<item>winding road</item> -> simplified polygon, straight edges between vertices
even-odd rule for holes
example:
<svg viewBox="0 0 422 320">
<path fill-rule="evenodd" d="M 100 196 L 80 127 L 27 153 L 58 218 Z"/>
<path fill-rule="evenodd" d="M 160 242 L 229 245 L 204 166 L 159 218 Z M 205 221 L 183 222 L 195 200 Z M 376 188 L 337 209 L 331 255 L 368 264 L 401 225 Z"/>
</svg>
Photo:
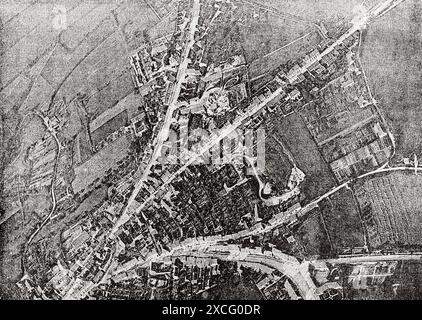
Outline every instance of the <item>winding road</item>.
<svg viewBox="0 0 422 320">
<path fill-rule="evenodd" d="M 56 201 L 55 189 L 55 185 L 59 161 L 61 152 L 61 145 L 56 132 L 52 126 L 48 118 L 44 116 L 39 113 L 36 113 L 43 121 L 44 124 L 50 134 L 54 138 L 56 145 L 56 154 L 54 162 L 54 166 L 50 190 L 52 204 L 52 208 L 47 216 L 37 228 L 29 237 L 24 246 L 24 249 L 22 255 L 22 261 L 21 265 L 23 277 L 27 276 L 26 267 L 27 255 L 29 247 L 33 240 L 36 236 L 44 227 L 48 223 L 52 217 L 55 211 L 57 206 Z"/>
</svg>

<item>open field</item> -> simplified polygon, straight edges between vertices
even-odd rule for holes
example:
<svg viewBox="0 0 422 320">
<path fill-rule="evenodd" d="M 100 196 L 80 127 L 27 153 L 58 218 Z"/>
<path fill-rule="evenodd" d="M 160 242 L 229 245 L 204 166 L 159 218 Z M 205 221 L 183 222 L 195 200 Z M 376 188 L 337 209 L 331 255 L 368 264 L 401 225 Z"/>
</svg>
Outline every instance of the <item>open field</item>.
<svg viewBox="0 0 422 320">
<path fill-rule="evenodd" d="M 343 189 L 323 201 L 320 205 L 325 225 L 331 241 L 333 251 L 337 253 L 342 253 L 342 249 L 345 249 L 364 246 L 364 232 L 360 218 L 358 209 L 353 197 L 352 191 L 347 189 Z"/>
<path fill-rule="evenodd" d="M 224 299 L 233 300 L 263 300 L 262 294 L 261 294 L 256 286 L 249 284 L 251 283 L 246 283 L 246 284 L 242 281 L 240 284 L 227 287 L 221 285 L 211 289 L 204 294 L 201 298 L 205 300 L 220 300 Z"/>
<path fill-rule="evenodd" d="M 275 121 L 275 126 L 279 132 L 281 138 L 293 156 L 299 169 L 303 171 L 306 176 L 301 188 L 303 192 L 304 197 L 301 201 L 306 203 L 330 190 L 335 184 L 334 179 L 327 165 L 322 158 L 303 120 L 299 114 L 295 113 L 281 120 Z"/>
<path fill-rule="evenodd" d="M 22 219 L 15 219 L 16 216 L 11 218 L 8 222 L 0 226 L 0 243 L 1 247 L 0 252 L 0 286 L 3 291 L 3 287 L 7 285 L 14 286 L 14 282 L 18 280 L 21 273 L 21 263 L 20 256 L 21 244 L 23 244 L 25 240 L 21 233 L 16 232 L 14 225 L 20 222 Z M 19 230 L 28 232 L 30 230 L 24 227 L 20 227 Z"/>
<path fill-rule="evenodd" d="M 14 4 L 3 5 L 10 10 L 11 17 L 5 12 L 8 19 L 3 26 L 4 50 L 2 73 L 2 94 L 14 101 L 25 102 L 23 110 L 31 109 L 38 105 L 47 105 L 53 93 L 57 91 L 57 98 L 65 97 L 70 100 L 76 93 L 83 92 L 94 95 L 99 91 L 116 81 L 123 87 L 132 87 L 129 68 L 128 52 L 142 43 L 143 38 L 134 35 L 142 34 L 142 30 L 152 27 L 158 20 L 145 3 L 125 2 L 85 2 L 77 0 L 73 1 L 60 1 L 53 3 L 39 3 L 25 8 L 23 0 L 20 8 Z M 62 30 L 54 27 L 57 5 L 66 10 L 66 28 Z M 96 112 L 101 112 L 110 105 L 94 108 Z M 21 75 L 27 72 L 30 76 L 29 81 Z"/>
<path fill-rule="evenodd" d="M 110 3 L 108 4 L 99 5 L 94 2 L 88 1 L 90 2 L 83 3 L 75 10 L 76 16 L 75 22 L 68 27 L 62 34 L 60 40 L 63 47 L 70 51 L 74 51 L 88 35 L 90 33 L 98 26 L 98 22 L 100 22 L 110 15 L 110 11 L 116 6 Z"/>
<path fill-rule="evenodd" d="M 56 16 L 54 8 L 60 7 L 66 9 L 67 24 L 71 24 L 79 18 L 75 10 L 81 1 L 77 0 L 66 1 L 62 0 L 53 2 L 33 2 L 32 4 L 28 1 L 13 1 L 5 0 L 0 5 L 0 17 L 3 23 L 2 37 L 5 53 L 3 58 L 2 73 L 2 87 L 5 88 L 20 74 L 26 71 L 37 69 L 37 62 L 43 59 L 54 46 L 59 34 L 61 30 L 54 27 L 53 22 Z"/>
<path fill-rule="evenodd" d="M 396 271 L 391 280 L 392 283 L 398 283 L 400 284 L 394 298 L 400 300 L 420 300 L 422 297 L 422 288 L 421 284 L 420 279 L 422 279 L 422 263 L 415 261 L 398 261 L 399 265 L 396 269 Z"/>
<path fill-rule="evenodd" d="M 393 173 L 379 175 L 371 179 L 367 179 L 355 187 L 359 193 L 358 199 L 361 207 L 365 209 L 365 217 L 372 217 L 373 225 L 371 223 L 371 228 L 375 229 L 379 238 L 379 242 L 372 241 L 371 245 L 375 248 L 382 246 L 404 247 L 406 248 L 422 246 L 422 240 L 421 236 L 422 228 L 422 200 L 421 196 L 422 188 L 422 178 L 412 173 L 404 173 L 397 172 Z"/>
<path fill-rule="evenodd" d="M 91 135 L 92 139 L 93 145 L 95 145 L 104 140 L 108 137 L 107 136 L 124 126 L 127 125 L 128 121 L 128 114 L 125 109 L 123 111 L 105 123 L 100 127 L 93 131 Z"/>
<path fill-rule="evenodd" d="M 3 284 L 12 284 L 19 280 L 22 275 L 21 263 L 22 251 L 25 242 L 28 236 L 35 226 L 43 220 L 51 208 L 51 197 L 47 189 L 43 189 L 37 193 L 23 199 L 21 205 L 17 208 L 17 212 L 9 217 L 0 227 L 0 295 L 1 293 Z"/>
<path fill-rule="evenodd" d="M 23 12 L 27 9 L 31 7 L 31 3 L 30 2 L 20 3 L 14 0 L 5 0 L 3 1 L 2 2 L 2 9 L 0 14 L 0 18 L 4 24 L 6 23 L 18 14 Z"/>
<path fill-rule="evenodd" d="M 270 47 L 266 50 L 268 53 L 275 52 L 267 56 L 261 55 L 261 57 L 254 60 L 250 63 L 250 72 L 252 78 L 262 74 L 268 72 L 289 61 L 293 61 L 300 58 L 313 47 L 321 41 L 321 37 L 316 32 L 312 31 L 309 33 L 305 33 L 303 39 L 299 39 L 301 36 L 295 39 L 287 40 L 282 43 L 278 43 L 277 45 L 269 43 Z M 278 33 L 274 37 L 278 38 Z"/>
<path fill-rule="evenodd" d="M 91 97 L 87 105 L 87 108 L 95 118 L 116 105 L 122 100 L 124 99 L 134 91 L 133 83 L 130 74 L 128 70 L 125 71 L 128 71 L 121 74 L 116 78 L 109 82 L 110 83 L 92 96 Z"/>
<path fill-rule="evenodd" d="M 138 108 L 143 102 L 138 95 L 136 95 L 132 92 L 110 108 L 107 109 L 96 118 L 90 123 L 90 129 L 92 133 L 94 131 L 116 116 L 122 112 L 126 110 L 129 119 L 133 118 L 137 114 L 139 113 Z"/>
<path fill-rule="evenodd" d="M 283 154 L 283 149 L 275 139 L 278 137 L 267 136 L 265 144 L 265 174 L 268 180 L 271 181 L 272 186 L 276 189 L 278 194 L 282 194 L 287 185 L 293 165 L 289 161 L 286 155 Z"/>
<path fill-rule="evenodd" d="M 81 191 L 97 179 L 100 179 L 108 169 L 114 167 L 118 161 L 125 157 L 130 143 L 126 136 L 122 136 L 101 150 L 87 161 L 75 169 L 76 179 L 72 182 L 72 186 L 75 193 Z"/>
<path fill-rule="evenodd" d="M 163 17 L 161 21 L 150 28 L 147 32 L 147 36 L 152 40 L 154 40 L 160 38 L 169 34 L 169 30 L 174 30 L 175 26 L 174 27 L 177 14 L 177 10 L 173 10 L 175 11 L 170 12 Z"/>
<path fill-rule="evenodd" d="M 100 22 L 97 27 L 88 34 L 75 50 L 69 51 L 62 45 L 58 45 L 51 54 L 47 63 L 41 75 L 55 88 L 59 89 L 60 84 L 65 82 L 67 78 L 72 76 L 72 74 L 83 61 L 103 42 L 115 32 L 115 23 L 110 16 Z"/>
<path fill-rule="evenodd" d="M 421 125 L 422 119 L 422 111 L 420 104 L 422 97 L 422 67 L 422 2 L 418 0 L 406 0 L 384 16 L 376 20 L 370 25 L 364 38 L 362 50 L 362 62 L 367 74 L 371 88 L 393 130 L 397 145 L 398 160 L 402 160 L 400 156 L 413 156 L 413 152 L 422 154 L 422 129 Z"/>
<path fill-rule="evenodd" d="M 286 18 L 275 13 L 261 10 L 246 0 L 245 2 L 237 3 L 233 11 L 225 13 L 221 19 L 217 23 L 212 26 L 209 32 L 210 36 L 207 45 L 211 48 L 207 55 L 209 61 L 224 61 L 231 55 L 238 51 L 243 52 L 247 61 L 250 66 L 250 74 L 251 78 L 255 77 L 272 70 L 291 59 L 297 58 L 305 53 L 314 45 L 320 42 L 320 37 L 313 26 L 303 21 L 294 21 Z"/>
<path fill-rule="evenodd" d="M 239 26 L 239 30 L 242 36 L 244 41 L 242 44 L 245 49 L 248 61 L 254 60 L 282 46 L 287 44 L 296 39 L 310 32 L 313 29 L 308 25 L 289 21 L 269 12 L 259 19 L 251 19 L 243 25 Z"/>
<path fill-rule="evenodd" d="M 250 15 L 247 22 L 238 25 L 240 35 L 242 40 L 241 45 L 244 50 L 246 56 L 246 60 L 250 63 L 250 73 L 252 78 L 274 69 L 289 60 L 297 58 L 302 55 L 314 45 L 320 41 L 320 37 L 315 31 L 313 27 L 306 23 L 301 21 L 293 21 L 275 13 L 263 11 L 247 2 L 241 7 Z M 280 50 L 272 54 L 270 54 L 278 49 Z M 284 49 L 279 49 L 282 47 L 287 47 Z"/>
<path fill-rule="evenodd" d="M 420 281 L 422 277 L 422 263 L 418 261 L 398 261 L 394 271 L 392 275 L 386 277 L 381 284 L 374 284 L 366 289 L 355 289 L 349 284 L 344 286 L 344 294 L 346 299 L 356 300 L 360 300 L 364 299 L 369 300 L 420 300 L 422 296 L 422 289 Z M 340 267 L 344 270 L 351 270 L 352 266 L 348 265 L 344 265 Z"/>
<path fill-rule="evenodd" d="M 319 208 L 315 208 L 309 216 L 304 222 L 300 224 L 297 230 L 295 230 L 295 237 L 300 243 L 304 249 L 305 254 L 308 258 L 315 257 L 329 257 L 331 253 L 331 248 L 329 240 L 322 219 L 321 215 L 321 211 Z"/>
<path fill-rule="evenodd" d="M 16 128 L 11 126 L 10 135 L 16 143 L 13 147 L 17 155 L 5 169 L 7 173 L 12 172 L 17 178 L 25 169 L 24 160 L 28 146 L 45 133 L 45 128 L 38 118 L 28 114 L 30 110 L 36 109 L 45 111 L 53 98 L 72 101 L 77 93 L 87 94 L 90 98 L 88 108 L 92 120 L 118 103 L 133 92 L 133 85 L 129 71 L 130 65 L 127 52 L 143 43 L 143 30 L 150 28 L 159 21 L 145 2 L 129 1 L 94 1 L 72 0 L 39 1 L 13 0 L 2 0 L 0 4 L 0 35 L 2 44 L 0 97 L 4 113 L 14 113 L 18 119 L 25 119 Z M 32 214 L 33 211 L 45 211 L 45 207 L 51 205 L 50 193 L 46 190 L 47 199 L 34 198 L 25 205 L 25 217 L 20 211 L 3 226 L 1 232 L 7 233 L 0 246 L 0 286 L 6 285 L 10 281 L 15 281 L 20 275 L 20 260 L 21 248 L 32 228 L 38 221 L 37 214 Z M 114 165 L 113 157 L 122 157 L 128 144 L 128 140 L 118 140 L 116 145 L 105 148 L 110 154 L 102 154 L 102 163 L 94 168 L 101 170 L 101 166 Z M 73 139 L 82 129 L 78 113 L 75 108 L 71 109 L 70 123 L 60 137 Z M 99 127 L 113 117 L 108 118 L 115 110 L 96 121 Z M 58 25 L 60 14 L 64 14 L 64 25 Z M 136 103 L 130 101 L 132 110 L 137 108 Z M 79 175 L 79 182 L 89 181 Z"/>
<path fill-rule="evenodd" d="M 330 36 L 334 35 L 338 29 L 338 25 L 346 24 L 358 13 L 356 8 L 364 2 L 366 7 L 368 8 L 380 2 L 380 0 L 368 0 L 364 1 L 360 0 L 297 0 L 293 1 L 287 0 L 250 0 L 264 8 L 268 8 L 277 9 L 280 13 L 293 20 L 301 20 L 310 23 L 314 23 L 323 22 L 328 31 Z"/>
</svg>

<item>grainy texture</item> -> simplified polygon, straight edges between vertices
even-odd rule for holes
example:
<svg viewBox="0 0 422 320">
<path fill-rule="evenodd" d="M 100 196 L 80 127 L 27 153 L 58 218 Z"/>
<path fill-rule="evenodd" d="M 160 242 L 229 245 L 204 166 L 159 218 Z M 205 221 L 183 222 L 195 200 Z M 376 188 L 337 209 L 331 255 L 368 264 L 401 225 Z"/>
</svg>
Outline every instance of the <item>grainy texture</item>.
<svg viewBox="0 0 422 320">
<path fill-rule="evenodd" d="M 61 0 L 55 1 L 1 0 L 0 13 L 0 299 L 98 299 L 184 300 L 265 299 L 270 300 L 405 299 L 420 299 L 422 243 L 421 238 L 421 140 L 422 4 L 420 0 L 226 0 Z M 170 308 L 162 313 L 194 316 L 195 309 Z"/>
</svg>

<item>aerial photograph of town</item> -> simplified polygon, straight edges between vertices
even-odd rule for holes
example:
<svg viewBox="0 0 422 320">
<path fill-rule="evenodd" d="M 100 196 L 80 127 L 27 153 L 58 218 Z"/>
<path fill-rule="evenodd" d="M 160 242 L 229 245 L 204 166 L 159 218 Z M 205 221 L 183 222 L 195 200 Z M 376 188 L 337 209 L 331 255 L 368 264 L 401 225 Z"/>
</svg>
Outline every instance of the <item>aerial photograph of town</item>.
<svg viewBox="0 0 422 320">
<path fill-rule="evenodd" d="M 422 300 L 422 159 L 422 21 L 422 0 L 0 0 L 0 300 L 405 300 Z"/>
</svg>

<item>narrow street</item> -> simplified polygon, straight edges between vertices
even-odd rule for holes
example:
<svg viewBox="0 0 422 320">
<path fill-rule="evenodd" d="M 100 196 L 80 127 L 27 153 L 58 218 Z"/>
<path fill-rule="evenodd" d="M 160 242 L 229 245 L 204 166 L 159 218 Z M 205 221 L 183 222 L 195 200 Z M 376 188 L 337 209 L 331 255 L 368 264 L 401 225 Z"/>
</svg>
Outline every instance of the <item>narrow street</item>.
<svg viewBox="0 0 422 320">
<path fill-rule="evenodd" d="M 199 0 L 193 0 L 192 17 L 189 29 L 189 40 L 183 53 L 182 60 L 179 66 L 177 74 L 177 81 L 172 93 L 172 97 L 160 131 L 157 137 L 157 142 L 154 148 L 153 153 L 141 177 L 137 182 L 133 191 L 128 201 L 128 203 L 122 215 L 116 223 L 111 232 L 112 234 L 123 224 L 130 219 L 135 210 L 140 211 L 132 206 L 136 197 L 143 186 L 145 181 L 149 175 L 152 167 L 155 163 L 160 154 L 163 145 L 168 137 L 170 128 L 173 118 L 173 114 L 177 107 L 177 103 L 180 93 L 182 85 L 185 79 L 187 67 L 189 62 L 189 54 L 191 49 L 195 43 L 194 35 L 199 21 L 200 5 Z"/>
</svg>

